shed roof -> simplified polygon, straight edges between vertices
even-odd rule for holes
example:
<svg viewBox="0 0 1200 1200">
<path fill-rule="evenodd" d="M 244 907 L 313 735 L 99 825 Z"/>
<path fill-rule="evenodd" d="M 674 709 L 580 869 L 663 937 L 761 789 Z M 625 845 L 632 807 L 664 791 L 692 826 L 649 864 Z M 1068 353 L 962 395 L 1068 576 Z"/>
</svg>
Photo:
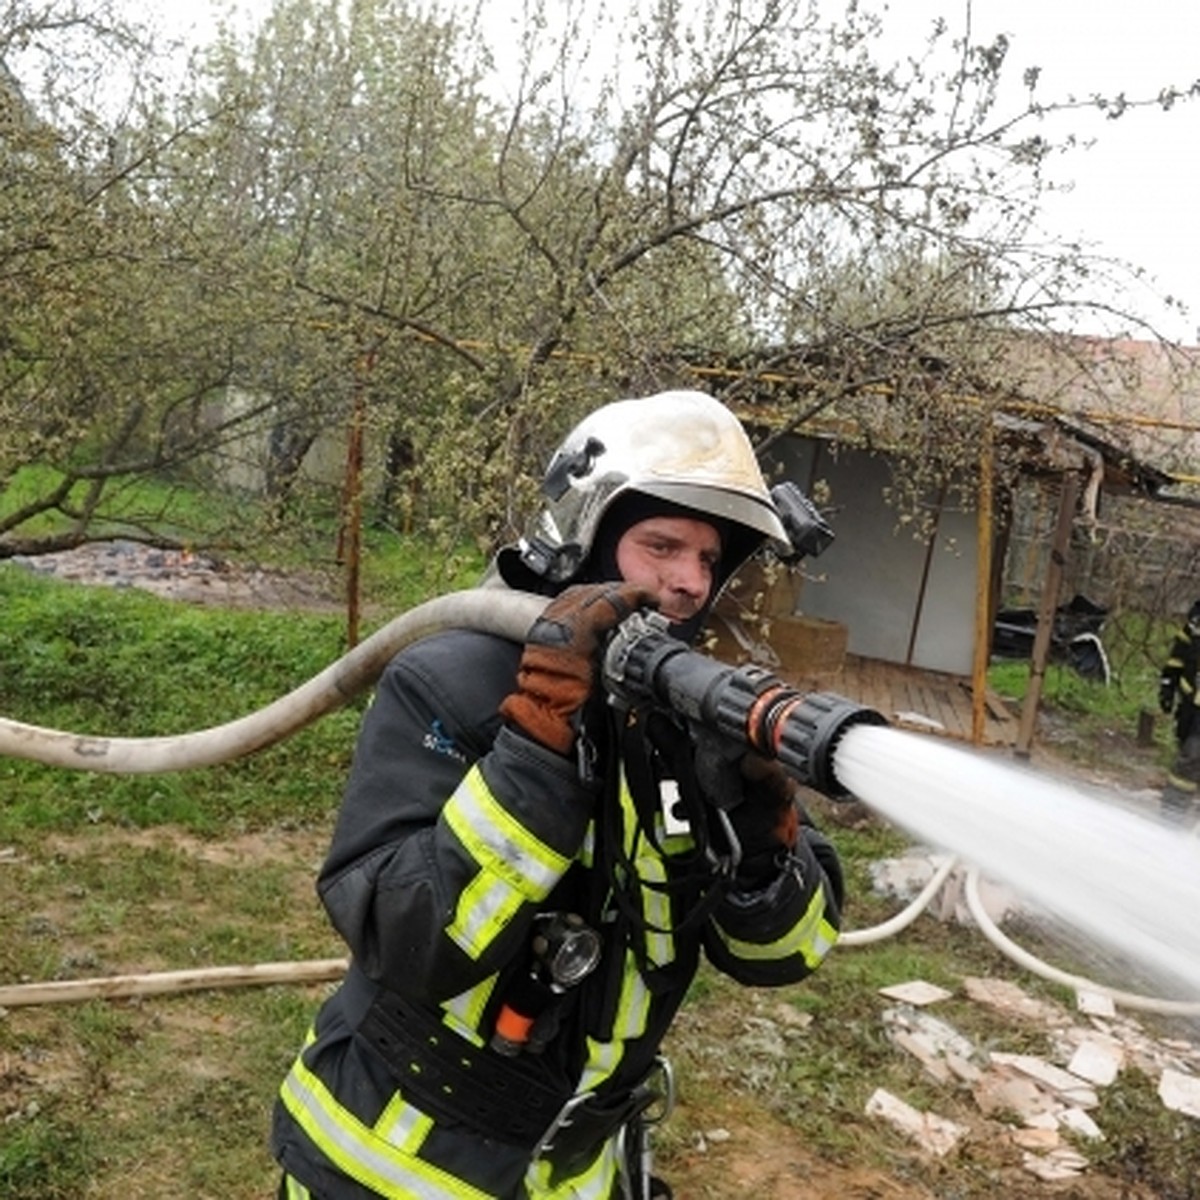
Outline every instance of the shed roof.
<svg viewBox="0 0 1200 1200">
<path fill-rule="evenodd" d="M 947 364 L 931 355 L 909 357 L 907 384 L 888 383 L 885 369 L 869 375 L 870 364 L 837 364 L 826 352 L 798 347 L 766 347 L 718 361 L 696 359 L 687 366 L 751 420 L 779 436 L 793 421 L 796 432 L 843 441 L 867 440 L 902 453 L 906 447 L 902 428 L 891 423 L 887 409 L 877 404 L 871 412 L 871 427 L 841 400 L 870 392 L 886 400 L 920 376 L 925 388 L 970 404 L 992 404 L 997 432 L 1023 472 L 1101 469 L 1106 489 L 1192 503 L 1185 495 L 1191 483 L 1200 484 L 1200 348 L 1137 340 L 1023 332 L 1006 336 L 970 391 Z"/>
</svg>

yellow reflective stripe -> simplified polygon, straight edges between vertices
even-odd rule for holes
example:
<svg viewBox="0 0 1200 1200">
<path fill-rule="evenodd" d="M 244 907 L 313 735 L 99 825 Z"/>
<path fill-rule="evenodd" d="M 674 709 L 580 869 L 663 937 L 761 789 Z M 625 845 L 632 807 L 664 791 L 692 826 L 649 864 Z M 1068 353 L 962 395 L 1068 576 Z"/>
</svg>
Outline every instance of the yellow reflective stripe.
<svg viewBox="0 0 1200 1200">
<path fill-rule="evenodd" d="M 674 940 L 670 930 L 670 897 L 664 892 L 645 886 L 649 883 L 664 883 L 667 877 L 663 862 L 659 859 L 645 855 L 637 863 L 638 874 L 642 883 L 643 913 L 648 925 L 645 935 L 646 954 L 649 961 L 658 966 L 663 966 L 674 960 Z"/>
<path fill-rule="evenodd" d="M 446 932 L 470 957 L 479 957 L 524 901 L 535 903 L 545 898 L 571 861 L 534 837 L 493 797 L 477 767 L 473 766 L 442 810 L 448 825 L 480 868 L 479 874 L 459 895 L 454 918 Z"/>
<path fill-rule="evenodd" d="M 389 1200 L 490 1200 L 487 1195 L 445 1171 L 385 1142 L 347 1110 L 341 1107 L 319 1078 L 298 1057 L 280 1089 L 282 1103 L 313 1143 L 343 1173 Z"/>
<path fill-rule="evenodd" d="M 648 926 L 644 936 L 647 958 L 657 966 L 663 966 L 674 960 L 674 939 L 670 932 L 671 920 L 670 900 L 666 892 L 644 885 L 664 883 L 667 877 L 665 864 L 648 839 L 643 837 L 632 796 L 627 781 L 623 775 L 620 791 L 626 853 L 635 866 L 641 894 L 643 915 Z M 655 813 L 655 836 L 661 842 L 665 830 L 661 813 Z"/>
<path fill-rule="evenodd" d="M 289 1175 L 285 1175 L 285 1193 L 287 1200 L 311 1200 L 311 1194 L 307 1188 L 301 1183 Z"/>
<path fill-rule="evenodd" d="M 402 1149 L 411 1154 L 416 1154 L 433 1125 L 433 1120 L 405 1100 L 396 1092 L 374 1125 L 375 1134 L 391 1145 Z"/>
<path fill-rule="evenodd" d="M 622 763 L 619 796 L 622 812 L 622 837 L 626 856 L 631 860 L 634 858 L 640 833 L 640 826 L 625 770 Z"/>
<path fill-rule="evenodd" d="M 569 865 L 570 860 L 533 836 L 494 798 L 477 767 L 472 767 L 443 808 L 443 813 L 452 830 L 482 868 L 503 879 L 531 900 L 539 900 L 546 895 Z"/>
<path fill-rule="evenodd" d="M 1186 792 L 1195 792 L 1200 790 L 1197 783 L 1191 780 L 1182 777 L 1172 772 L 1168 772 L 1167 776 L 1168 780 L 1168 784 L 1178 790 Z"/>
<path fill-rule="evenodd" d="M 782 960 L 800 953 L 810 968 L 816 968 L 824 958 L 837 940 L 838 930 L 825 919 L 825 901 L 823 887 L 815 893 L 803 917 L 782 937 L 770 943 L 752 943 L 733 938 L 715 922 L 717 932 L 723 942 L 734 956 L 744 961 L 763 961 Z"/>
<path fill-rule="evenodd" d="M 643 916 L 646 922 L 645 943 L 647 959 L 657 966 L 665 965 L 674 959 L 673 937 L 669 931 L 671 914 L 669 898 L 665 892 L 648 885 L 663 884 L 667 878 L 666 866 L 663 860 L 654 850 L 648 839 L 640 838 L 635 863 L 641 891 Z M 627 824 L 637 837 L 638 825 L 631 795 L 627 787 L 622 788 L 622 807 Z M 661 841 L 664 831 L 661 813 L 655 813 L 655 836 Z"/>
<path fill-rule="evenodd" d="M 624 1045 L 620 1041 L 600 1042 L 588 1037 L 587 1046 L 587 1060 L 579 1080 L 578 1091 L 583 1092 L 595 1090 L 602 1082 L 614 1073 L 624 1055 Z"/>
<path fill-rule="evenodd" d="M 644 1035 L 651 1002 L 651 995 L 637 967 L 632 955 L 628 953 L 622 988 L 614 1023 L 614 1036 L 627 1041 Z"/>
<path fill-rule="evenodd" d="M 627 952 L 621 988 L 613 1023 L 613 1041 L 602 1042 L 589 1038 L 587 1045 L 588 1055 L 580 1078 L 579 1091 L 593 1090 L 615 1073 L 624 1055 L 626 1043 L 644 1036 L 651 1007 L 651 994 L 641 975 L 631 952 Z"/>
<path fill-rule="evenodd" d="M 589 1038 L 587 1059 L 578 1085 L 581 1091 L 592 1090 L 614 1074 L 623 1058 L 626 1043 L 645 1035 L 651 1006 L 651 994 L 638 968 L 636 956 L 627 949 L 623 966 L 621 989 L 615 1010 L 612 1041 L 600 1042 Z M 620 795 L 626 853 L 633 863 L 639 882 L 648 880 L 661 881 L 666 879 L 665 863 L 646 840 L 638 846 L 638 821 L 630 792 L 623 779 Z M 643 913 L 652 924 L 664 927 L 669 925 L 670 906 L 667 894 L 642 887 Z M 674 958 L 674 942 L 670 934 L 647 934 L 647 957 L 657 965 L 664 965 Z"/>
<path fill-rule="evenodd" d="M 672 856 L 678 855 L 695 849 L 695 839 L 690 833 L 674 833 L 661 838 L 660 843 L 665 853 Z"/>
<path fill-rule="evenodd" d="M 443 1008 L 450 1020 L 446 1022 L 459 1035 L 477 1045 L 482 1045 L 484 1040 L 478 1031 L 482 1023 L 485 1008 L 497 981 L 497 975 L 494 974 L 479 984 L 444 1003 Z"/>
<path fill-rule="evenodd" d="M 589 822 L 582 845 L 576 857 L 584 867 L 590 867 L 594 864 L 595 848 L 595 829 L 594 820 Z"/>
<path fill-rule="evenodd" d="M 617 1138 L 613 1137 L 608 1140 L 595 1161 L 584 1171 L 567 1179 L 560 1180 L 557 1186 L 552 1186 L 550 1180 L 552 1164 L 546 1160 L 540 1159 L 532 1163 L 525 1175 L 524 1184 L 529 1200 L 607 1200 L 613 1193 L 617 1177 L 619 1159 Z"/>
<path fill-rule="evenodd" d="M 447 933 L 472 959 L 478 959 L 511 920 L 524 901 L 524 897 L 505 883 L 481 871 L 459 895 L 453 920 L 447 928 Z"/>
</svg>

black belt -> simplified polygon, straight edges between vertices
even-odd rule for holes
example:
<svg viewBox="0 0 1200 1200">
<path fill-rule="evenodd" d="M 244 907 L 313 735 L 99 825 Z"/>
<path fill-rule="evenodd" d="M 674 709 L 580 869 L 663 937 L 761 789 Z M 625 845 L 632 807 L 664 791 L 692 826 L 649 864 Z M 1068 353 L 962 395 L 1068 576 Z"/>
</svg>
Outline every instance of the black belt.
<svg viewBox="0 0 1200 1200">
<path fill-rule="evenodd" d="M 394 993 L 381 989 L 356 1030 L 388 1067 L 403 1094 L 440 1121 L 462 1124 L 483 1136 L 533 1149 L 574 1093 L 567 1081 L 552 1079 L 545 1060 L 504 1056 L 455 1034 L 436 1017 Z"/>
<path fill-rule="evenodd" d="M 533 1158 L 547 1158 L 561 1177 L 585 1166 L 611 1136 L 662 1098 L 664 1094 L 648 1082 L 657 1064 L 636 1087 L 608 1098 L 589 1093 L 576 1094 L 565 1078 L 554 1078 L 547 1060 L 527 1055 L 506 1057 L 457 1035 L 431 1013 L 382 988 L 358 1022 L 357 1033 L 385 1063 L 404 1096 L 442 1123 L 463 1126 L 480 1136 L 525 1148 Z"/>
</svg>

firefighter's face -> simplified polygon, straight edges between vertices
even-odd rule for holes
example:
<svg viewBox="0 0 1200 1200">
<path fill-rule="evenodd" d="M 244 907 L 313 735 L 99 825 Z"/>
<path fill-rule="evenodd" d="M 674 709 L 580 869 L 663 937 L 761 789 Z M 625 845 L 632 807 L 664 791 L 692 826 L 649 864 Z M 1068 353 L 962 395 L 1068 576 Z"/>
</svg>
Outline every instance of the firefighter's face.
<svg viewBox="0 0 1200 1200">
<path fill-rule="evenodd" d="M 699 611 L 709 598 L 721 552 L 721 542 L 717 529 L 702 520 L 676 516 L 655 516 L 635 523 L 621 536 L 616 549 L 616 563 L 623 579 L 650 589 L 658 596 L 661 613 L 672 623 L 685 622 Z"/>
</svg>

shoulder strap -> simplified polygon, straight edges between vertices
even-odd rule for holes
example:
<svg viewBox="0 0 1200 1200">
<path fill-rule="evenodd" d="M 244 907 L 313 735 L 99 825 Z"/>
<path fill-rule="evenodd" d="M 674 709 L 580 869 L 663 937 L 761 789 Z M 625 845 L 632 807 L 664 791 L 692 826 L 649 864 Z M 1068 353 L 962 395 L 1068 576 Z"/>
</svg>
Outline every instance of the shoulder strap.
<svg viewBox="0 0 1200 1200">
<path fill-rule="evenodd" d="M 619 792 L 620 778 L 608 781 L 596 822 L 597 874 L 601 873 L 626 941 L 650 990 L 657 993 L 677 987 L 690 967 L 680 959 L 662 967 L 650 963 L 646 951 L 647 933 L 686 934 L 705 921 L 728 890 L 729 880 L 708 854 L 708 819 L 691 762 L 686 733 L 672 724 L 668 715 L 652 710 L 633 711 L 618 729 L 618 742 L 637 822 L 629 838 L 635 853 L 628 853 Z M 694 850 L 668 858 L 658 837 L 661 778 L 675 778 L 693 831 Z M 671 903 L 672 910 L 684 910 L 682 918 L 669 929 L 656 926 L 644 916 L 642 890 L 655 890 L 683 903 Z M 666 881 L 643 880 L 636 870 L 636 846 L 642 837 L 669 865 Z M 659 758 L 666 770 L 659 770 Z"/>
</svg>

